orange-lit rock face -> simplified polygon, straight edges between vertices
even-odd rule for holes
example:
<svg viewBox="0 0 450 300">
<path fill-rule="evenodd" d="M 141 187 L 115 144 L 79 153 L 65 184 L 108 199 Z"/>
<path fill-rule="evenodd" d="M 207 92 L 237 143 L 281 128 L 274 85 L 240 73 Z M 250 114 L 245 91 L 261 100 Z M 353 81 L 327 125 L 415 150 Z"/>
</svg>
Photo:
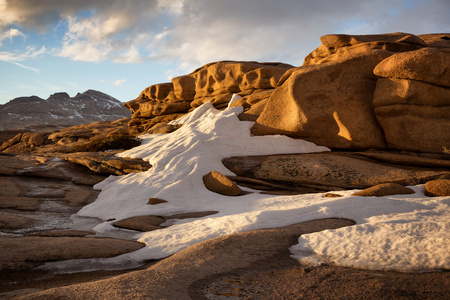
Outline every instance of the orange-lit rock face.
<svg viewBox="0 0 450 300">
<path fill-rule="evenodd" d="M 374 73 L 382 78 L 378 79 L 373 101 L 374 110 L 377 120 L 383 129 L 388 147 L 393 149 L 429 152 L 447 152 L 450 146 L 450 53 L 437 48 L 424 48 L 419 50 L 395 54 L 381 62 L 375 69 Z"/>
<path fill-rule="evenodd" d="M 373 68 L 392 53 L 385 50 L 376 50 L 368 53 L 356 54 L 347 58 L 325 64 L 300 67 L 289 71 L 280 81 L 280 85 L 273 93 L 252 129 L 252 133 L 257 135 L 274 134 L 284 134 L 294 137 L 302 138 L 319 144 L 334 148 L 350 149 L 381 148 L 385 147 L 383 134 L 375 118 L 372 107 L 372 98 L 376 83 L 377 77 L 373 75 Z"/>
<path fill-rule="evenodd" d="M 187 75 L 173 78 L 171 83 L 165 83 L 153 85 L 144 90 L 137 99 L 128 102 L 124 105 L 133 112 L 133 119 L 130 125 L 131 131 L 136 133 L 147 132 L 151 127 L 142 124 L 154 123 L 149 120 L 160 116 L 178 114 L 182 115 L 206 102 L 210 102 L 218 109 L 225 108 L 234 93 L 246 96 L 258 92 L 275 89 L 278 81 L 285 72 L 293 66 L 280 63 L 237 62 L 229 61 L 223 61 L 208 64 Z"/>
</svg>

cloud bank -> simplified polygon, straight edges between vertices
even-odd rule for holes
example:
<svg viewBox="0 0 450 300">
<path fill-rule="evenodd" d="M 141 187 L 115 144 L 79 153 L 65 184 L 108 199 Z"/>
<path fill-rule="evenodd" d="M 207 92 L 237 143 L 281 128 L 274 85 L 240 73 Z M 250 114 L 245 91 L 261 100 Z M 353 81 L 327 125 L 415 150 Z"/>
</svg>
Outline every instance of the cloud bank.
<svg viewBox="0 0 450 300">
<path fill-rule="evenodd" d="M 33 32 L 42 34 L 61 33 L 55 52 L 60 56 L 80 61 L 113 61 L 119 63 L 133 63 L 152 60 L 176 62 L 181 70 L 191 69 L 208 62 L 226 59 L 238 60 L 280 61 L 300 65 L 307 54 L 320 44 L 319 37 L 324 34 L 337 33 L 364 34 L 402 31 L 417 34 L 450 31 L 450 1 L 446 0 L 345 0 L 339 1 L 317 0 L 308 1 L 286 0 L 93 0 L 64 1 L 58 0 L 40 1 L 38 6 L 34 0 L 0 0 L 0 40 L 21 38 Z"/>
</svg>

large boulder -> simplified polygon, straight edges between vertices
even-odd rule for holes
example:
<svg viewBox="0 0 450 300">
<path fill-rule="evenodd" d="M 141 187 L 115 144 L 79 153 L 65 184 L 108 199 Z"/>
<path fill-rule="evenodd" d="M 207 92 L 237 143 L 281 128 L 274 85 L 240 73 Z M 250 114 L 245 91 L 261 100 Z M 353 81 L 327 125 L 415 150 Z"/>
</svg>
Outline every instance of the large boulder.
<svg viewBox="0 0 450 300">
<path fill-rule="evenodd" d="M 271 96 L 252 129 L 254 135 L 282 134 L 311 141 L 317 144 L 333 148 L 350 149 L 385 148 L 383 132 L 376 121 L 372 106 L 372 98 L 375 88 L 377 77 L 373 74 L 373 70 L 378 63 L 392 54 L 386 50 L 374 50 L 368 53 L 360 53 L 331 62 L 325 64 L 305 66 L 289 70 L 280 81 L 278 86 Z"/>
<path fill-rule="evenodd" d="M 438 48 L 433 48 L 427 47 L 419 50 L 400 53 L 393 55 L 376 66 L 374 73 L 378 76 L 382 77 L 408 79 L 420 81 L 439 86 L 446 87 L 450 87 L 450 52 L 444 51 Z"/>
<path fill-rule="evenodd" d="M 449 152 L 450 146 L 450 52 L 445 52 L 438 49 L 424 48 L 419 50 L 395 54 L 379 63 L 374 70 L 375 75 L 381 76 L 377 83 L 373 99 L 374 111 L 378 122 L 383 129 L 388 147 L 392 149 L 409 150 L 427 152 Z"/>
</svg>

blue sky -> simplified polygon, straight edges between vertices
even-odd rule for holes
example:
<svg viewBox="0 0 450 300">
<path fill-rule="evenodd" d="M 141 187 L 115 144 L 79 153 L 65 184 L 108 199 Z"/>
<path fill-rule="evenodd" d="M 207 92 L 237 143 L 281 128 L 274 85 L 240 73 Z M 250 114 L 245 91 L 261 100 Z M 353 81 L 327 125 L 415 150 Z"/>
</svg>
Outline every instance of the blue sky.
<svg viewBox="0 0 450 300">
<path fill-rule="evenodd" d="M 89 89 L 98 90 L 124 101 L 136 98 L 143 89 L 150 85 L 169 81 L 173 77 L 188 73 L 208 62 L 223 60 L 279 61 L 298 66 L 302 64 L 303 58 L 320 44 L 320 36 L 333 33 L 364 34 L 395 32 L 406 32 L 416 34 L 450 32 L 450 0 L 343 0 L 339 1 L 319 0 L 306 1 L 290 0 L 47 0 L 0 0 L 0 105 L 16 97 L 36 95 L 45 98 L 56 92 L 67 92 L 72 96 Z"/>
</svg>

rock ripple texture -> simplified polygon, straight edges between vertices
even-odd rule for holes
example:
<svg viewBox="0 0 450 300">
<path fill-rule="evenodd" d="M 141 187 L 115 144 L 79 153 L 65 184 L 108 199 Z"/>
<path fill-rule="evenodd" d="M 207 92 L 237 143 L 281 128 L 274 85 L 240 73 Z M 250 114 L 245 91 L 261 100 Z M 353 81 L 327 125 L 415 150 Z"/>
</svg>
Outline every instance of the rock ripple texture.
<svg viewBox="0 0 450 300">
<path fill-rule="evenodd" d="M 153 85 L 143 90 L 137 99 L 128 102 L 124 105 L 131 110 L 133 114 L 129 125 L 132 132 L 137 133 L 148 132 L 155 125 L 171 121 L 183 115 L 206 102 L 210 102 L 217 108 L 226 108 L 233 94 L 238 94 L 242 96 L 255 95 L 268 90 L 273 90 L 276 86 L 278 81 L 285 72 L 294 66 L 281 63 L 267 63 L 247 62 L 221 61 L 208 64 L 187 75 L 173 78 L 172 82 Z M 258 100 L 266 99 L 270 94 L 266 94 Z"/>
</svg>

